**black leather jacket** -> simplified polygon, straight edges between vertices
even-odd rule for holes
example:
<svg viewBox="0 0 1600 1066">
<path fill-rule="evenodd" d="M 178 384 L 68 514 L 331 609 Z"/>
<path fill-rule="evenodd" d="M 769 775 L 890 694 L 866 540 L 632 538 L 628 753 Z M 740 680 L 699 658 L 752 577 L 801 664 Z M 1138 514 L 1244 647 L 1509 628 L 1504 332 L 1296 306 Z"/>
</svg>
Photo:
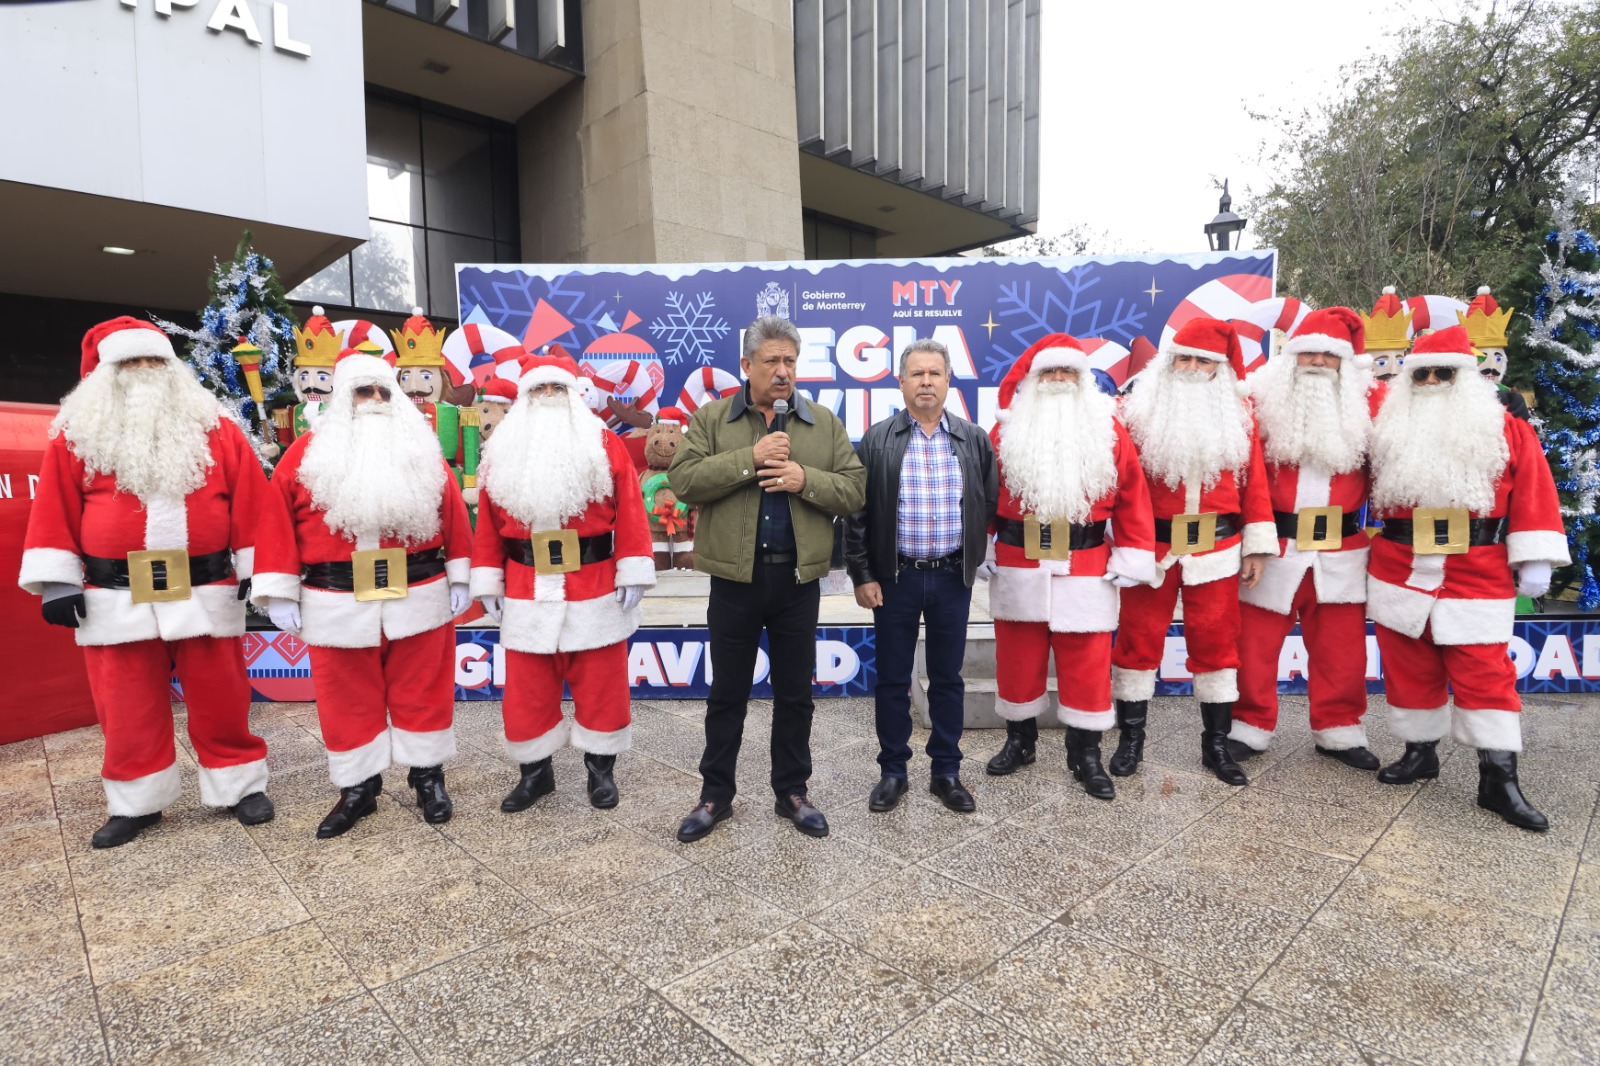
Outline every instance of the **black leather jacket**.
<svg viewBox="0 0 1600 1066">
<path fill-rule="evenodd" d="M 898 576 L 896 537 L 901 468 L 914 422 L 908 412 L 902 411 L 869 427 L 856 449 L 868 476 L 866 508 L 845 518 L 844 539 L 845 563 L 852 582 L 857 586 L 870 582 L 894 582 Z M 961 467 L 963 482 L 963 526 L 964 580 L 971 587 L 977 567 L 985 558 L 989 523 L 997 510 L 999 494 L 998 474 L 992 441 L 977 425 L 946 411 L 947 426 Z"/>
</svg>

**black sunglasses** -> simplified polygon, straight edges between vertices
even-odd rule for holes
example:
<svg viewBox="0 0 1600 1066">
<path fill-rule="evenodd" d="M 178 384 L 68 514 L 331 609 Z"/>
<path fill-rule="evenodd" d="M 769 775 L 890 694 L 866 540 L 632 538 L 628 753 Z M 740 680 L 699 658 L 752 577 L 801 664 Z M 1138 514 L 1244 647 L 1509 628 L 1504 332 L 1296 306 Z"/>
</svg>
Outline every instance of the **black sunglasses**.
<svg viewBox="0 0 1600 1066">
<path fill-rule="evenodd" d="M 1413 382 L 1420 384 L 1427 381 L 1430 376 L 1436 377 L 1439 382 L 1448 383 L 1452 381 L 1456 372 L 1456 368 L 1445 366 L 1443 367 L 1428 367 L 1412 369 L 1411 375 Z"/>
</svg>

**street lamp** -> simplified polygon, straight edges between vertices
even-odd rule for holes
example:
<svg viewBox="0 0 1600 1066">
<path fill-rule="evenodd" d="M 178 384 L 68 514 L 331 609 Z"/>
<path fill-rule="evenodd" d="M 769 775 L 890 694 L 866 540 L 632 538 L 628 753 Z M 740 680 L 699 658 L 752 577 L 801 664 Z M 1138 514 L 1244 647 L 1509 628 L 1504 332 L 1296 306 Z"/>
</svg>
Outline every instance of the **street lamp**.
<svg viewBox="0 0 1600 1066">
<path fill-rule="evenodd" d="M 1232 201 L 1228 189 L 1228 183 L 1225 179 L 1223 192 L 1219 202 L 1219 212 L 1212 221 L 1203 227 L 1212 251 L 1224 251 L 1239 247 L 1237 235 L 1247 226 L 1247 219 L 1234 214 L 1231 209 Z"/>
</svg>

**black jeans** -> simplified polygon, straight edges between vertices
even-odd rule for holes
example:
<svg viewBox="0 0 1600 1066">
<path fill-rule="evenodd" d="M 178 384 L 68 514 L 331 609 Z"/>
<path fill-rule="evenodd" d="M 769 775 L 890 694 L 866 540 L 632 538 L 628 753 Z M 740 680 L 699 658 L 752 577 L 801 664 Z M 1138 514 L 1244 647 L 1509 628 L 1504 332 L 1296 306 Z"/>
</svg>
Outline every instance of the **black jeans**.
<svg viewBox="0 0 1600 1066">
<path fill-rule="evenodd" d="M 963 569 L 958 565 L 928 571 L 902 565 L 896 581 L 881 582 L 883 604 L 874 611 L 878 675 L 875 697 L 876 727 L 880 745 L 879 764 L 885 776 L 905 777 L 911 750 L 908 743 L 912 732 L 909 691 L 920 620 L 926 620 L 926 660 L 931 733 L 926 748 L 933 776 L 958 777 L 962 755 L 959 745 L 964 723 L 964 682 L 961 674 L 972 590 L 964 584 Z"/>
<path fill-rule="evenodd" d="M 762 630 L 766 630 L 774 706 L 771 736 L 772 789 L 781 800 L 794 793 L 805 795 L 812 768 L 809 744 L 813 715 L 812 680 L 815 670 L 820 581 L 796 584 L 794 563 L 766 564 L 756 563 L 750 584 L 712 577 L 707 612 L 712 673 L 705 725 L 706 747 L 699 767 L 703 781 L 701 799 L 723 807 L 736 795 L 736 767 Z"/>
</svg>

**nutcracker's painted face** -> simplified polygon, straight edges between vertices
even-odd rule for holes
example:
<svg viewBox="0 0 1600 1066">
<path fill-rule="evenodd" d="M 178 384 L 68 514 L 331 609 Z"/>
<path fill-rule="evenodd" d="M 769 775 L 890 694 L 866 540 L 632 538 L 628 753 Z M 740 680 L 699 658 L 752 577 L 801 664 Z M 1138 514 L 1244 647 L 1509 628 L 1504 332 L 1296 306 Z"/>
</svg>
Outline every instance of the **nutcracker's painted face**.
<svg viewBox="0 0 1600 1066">
<path fill-rule="evenodd" d="M 494 429 L 505 416 L 512 404 L 502 402 L 480 401 L 474 405 L 479 413 L 480 419 L 480 442 L 487 442 L 492 435 Z"/>
<path fill-rule="evenodd" d="M 1395 351 L 1388 352 L 1373 352 L 1372 373 L 1377 380 L 1386 381 L 1398 375 L 1403 370 L 1403 353 Z"/>
<path fill-rule="evenodd" d="M 1485 348 L 1479 350 L 1483 356 L 1479 364 L 1479 373 L 1498 384 L 1503 381 L 1507 365 L 1507 358 L 1505 348 Z"/>
<path fill-rule="evenodd" d="M 294 391 L 301 402 L 324 402 L 331 396 L 333 372 L 330 367 L 302 367 L 296 369 L 293 376 Z"/>
<path fill-rule="evenodd" d="M 424 403 L 442 401 L 447 381 L 443 367 L 418 366 L 398 368 L 397 376 L 402 392 L 414 403 L 420 405 Z"/>
</svg>

